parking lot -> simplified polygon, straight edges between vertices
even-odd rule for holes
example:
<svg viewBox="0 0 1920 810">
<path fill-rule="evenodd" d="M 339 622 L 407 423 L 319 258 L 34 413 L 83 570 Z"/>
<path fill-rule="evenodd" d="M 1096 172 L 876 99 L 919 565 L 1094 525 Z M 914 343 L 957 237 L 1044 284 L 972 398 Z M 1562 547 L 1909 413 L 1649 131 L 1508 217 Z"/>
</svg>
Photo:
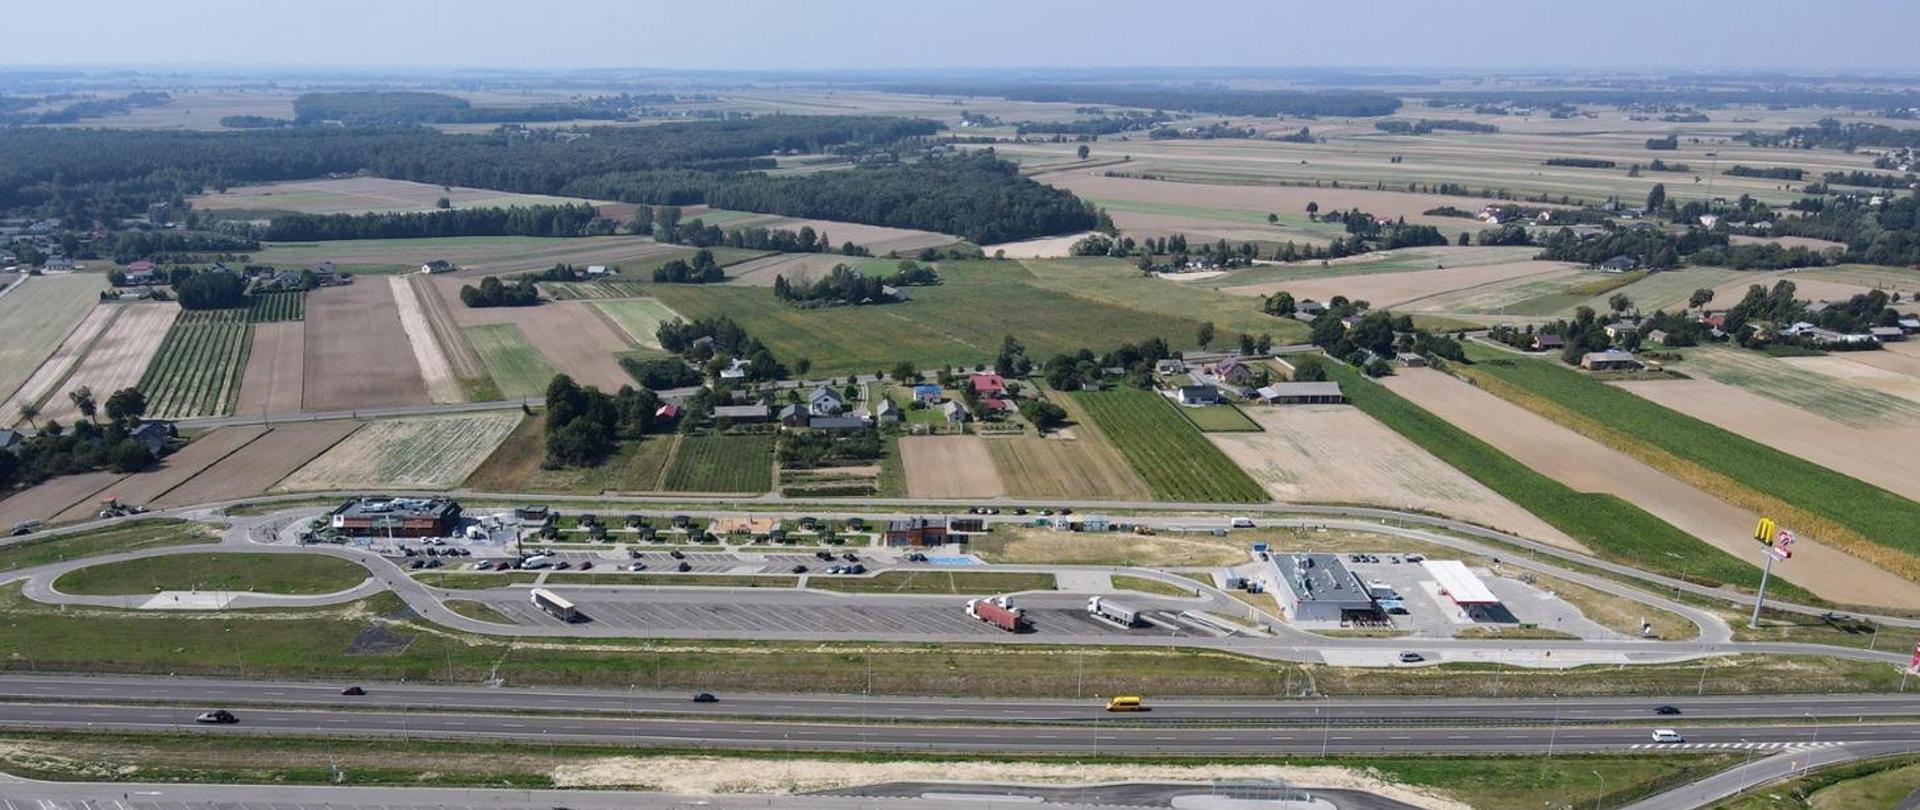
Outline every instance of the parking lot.
<svg viewBox="0 0 1920 810">
<path fill-rule="evenodd" d="M 1396 554 L 1360 555 L 1373 560 L 1354 561 L 1353 555 L 1342 555 L 1342 562 L 1367 584 L 1381 583 L 1391 588 L 1399 597 L 1407 613 L 1388 615 L 1394 629 L 1409 631 L 1416 638 L 1451 638 L 1463 630 L 1476 627 L 1516 629 L 1523 624 L 1585 638 L 1617 638 L 1617 634 L 1585 618 L 1576 607 L 1550 593 L 1511 578 L 1496 576 L 1481 567 L 1473 570 L 1500 600 L 1499 605 L 1467 611 L 1445 595 L 1420 563 Z"/>
</svg>

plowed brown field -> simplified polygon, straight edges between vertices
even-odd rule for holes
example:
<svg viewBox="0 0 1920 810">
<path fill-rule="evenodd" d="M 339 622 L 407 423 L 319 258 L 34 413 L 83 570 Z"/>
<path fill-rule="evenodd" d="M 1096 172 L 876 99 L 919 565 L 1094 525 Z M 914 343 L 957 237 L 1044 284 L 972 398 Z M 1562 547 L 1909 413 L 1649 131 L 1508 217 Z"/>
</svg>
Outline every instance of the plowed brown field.
<svg viewBox="0 0 1920 810">
<path fill-rule="evenodd" d="M 430 403 L 430 397 L 407 339 L 390 286 L 382 280 L 374 279 L 341 287 L 322 288 L 308 293 L 304 366 L 303 410 L 311 411 L 349 410 L 356 408 Z"/>
</svg>

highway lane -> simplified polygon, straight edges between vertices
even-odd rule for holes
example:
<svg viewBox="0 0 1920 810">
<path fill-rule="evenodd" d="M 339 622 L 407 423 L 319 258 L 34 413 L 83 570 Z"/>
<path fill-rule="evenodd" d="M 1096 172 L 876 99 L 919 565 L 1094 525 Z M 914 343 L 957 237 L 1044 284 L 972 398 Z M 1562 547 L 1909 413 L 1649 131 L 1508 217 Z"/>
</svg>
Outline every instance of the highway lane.
<svg viewBox="0 0 1920 810">
<path fill-rule="evenodd" d="M 0 704 L 0 729 L 173 732 L 321 736 L 331 735 L 590 743 L 677 747 L 821 750 L 1148 754 L 1153 753 L 1452 753 L 1739 749 L 1764 751 L 1850 742 L 1903 742 L 1920 740 L 1920 723 L 1852 725 L 1744 723 L 1695 727 L 1669 722 L 1614 726 L 1438 727 L 1351 727 L 1209 728 L 1114 725 L 1004 727 L 915 724 L 760 722 L 667 718 L 321 709 L 241 708 L 237 725 L 197 725 L 193 707 L 72 703 Z M 1678 727 L 1688 738 L 1685 744 L 1660 746 L 1650 743 L 1649 730 L 1657 725 Z"/>
<path fill-rule="evenodd" d="M 341 696 L 344 683 L 10 674 L 0 676 L 0 701 L 158 703 L 205 708 L 263 706 L 488 712 L 513 712 L 825 719 L 840 722 L 903 720 L 978 723 L 1073 723 L 1277 725 L 1482 723 L 1486 724 L 1631 722 L 1672 723 L 1770 718 L 1798 720 L 1811 716 L 1837 721 L 1920 716 L 1920 694 L 1526 699 L 1423 699 L 1149 700 L 1150 712 L 1122 717 L 1106 714 L 1103 701 L 959 699 L 844 695 L 781 695 L 720 693 L 717 704 L 692 703 L 689 693 L 648 690 L 553 689 L 365 682 L 363 696 Z M 1651 708 L 1666 703 L 1682 710 L 1678 717 L 1655 716 Z"/>
</svg>

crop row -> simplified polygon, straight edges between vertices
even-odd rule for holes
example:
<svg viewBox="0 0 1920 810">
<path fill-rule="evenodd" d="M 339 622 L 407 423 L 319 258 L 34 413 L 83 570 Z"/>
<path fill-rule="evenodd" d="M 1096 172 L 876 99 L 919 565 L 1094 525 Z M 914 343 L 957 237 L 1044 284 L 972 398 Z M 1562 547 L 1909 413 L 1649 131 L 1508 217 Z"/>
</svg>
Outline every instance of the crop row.
<svg viewBox="0 0 1920 810">
<path fill-rule="evenodd" d="M 184 313 L 168 332 L 155 358 L 143 376 L 138 388 L 146 395 L 149 415 L 164 418 L 181 418 L 231 414 L 251 345 L 252 326 L 240 318 L 240 310 Z"/>
<path fill-rule="evenodd" d="M 771 436 L 687 436 L 682 439 L 674 461 L 666 476 L 665 490 L 685 492 L 767 492 L 772 486 L 773 442 Z"/>
<path fill-rule="evenodd" d="M 1154 497 L 1165 500 L 1221 502 L 1260 502 L 1269 500 L 1265 490 L 1204 437 L 1191 421 L 1181 416 L 1165 398 L 1153 393 L 1129 389 L 1074 394 L 1100 429 L 1147 484 Z"/>
<path fill-rule="evenodd" d="M 250 297 L 250 303 L 247 312 L 247 321 L 255 323 L 304 320 L 306 291 L 300 290 L 290 291 L 253 293 Z"/>
</svg>

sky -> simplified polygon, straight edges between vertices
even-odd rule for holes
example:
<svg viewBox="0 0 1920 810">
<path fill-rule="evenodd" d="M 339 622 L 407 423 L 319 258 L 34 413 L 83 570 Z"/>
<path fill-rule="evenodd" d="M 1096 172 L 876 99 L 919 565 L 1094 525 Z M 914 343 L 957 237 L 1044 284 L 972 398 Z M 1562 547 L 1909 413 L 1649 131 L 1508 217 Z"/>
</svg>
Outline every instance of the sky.
<svg viewBox="0 0 1920 810">
<path fill-rule="evenodd" d="M 15 0 L 0 5 L 0 28 L 16 32 L 0 51 L 3 66 L 241 66 L 506 69 L 639 68 L 730 70 L 950 69 L 972 67 L 1369 67 L 1523 69 L 1690 69 L 1920 72 L 1920 48 L 1913 45 L 1916 0 L 1610 0 L 1598 3 L 1395 0 L 1185 0 L 696 0 Z"/>
</svg>

